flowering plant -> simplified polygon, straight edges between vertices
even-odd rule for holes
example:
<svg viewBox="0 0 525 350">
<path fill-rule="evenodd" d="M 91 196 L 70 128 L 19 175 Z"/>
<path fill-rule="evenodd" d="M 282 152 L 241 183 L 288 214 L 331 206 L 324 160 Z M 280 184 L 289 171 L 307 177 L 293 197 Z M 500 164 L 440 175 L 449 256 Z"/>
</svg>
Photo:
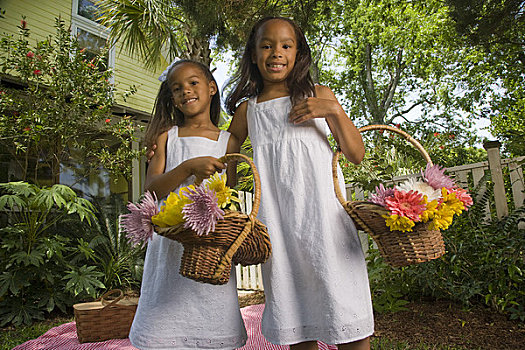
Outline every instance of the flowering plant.
<svg viewBox="0 0 525 350">
<path fill-rule="evenodd" d="M 143 244 L 153 236 L 154 226 L 163 227 L 177 226 L 183 224 L 185 228 L 190 228 L 198 235 L 206 235 L 214 231 L 217 220 L 222 219 L 225 214 L 224 210 L 236 210 L 235 203 L 239 201 L 236 195 L 236 191 L 226 186 L 226 175 L 215 174 L 197 186 L 191 185 L 181 188 L 178 192 L 171 192 L 159 210 L 157 199 L 148 190 L 139 204 L 128 203 L 129 214 L 121 215 L 121 222 L 123 230 L 127 233 L 126 237 L 134 245 Z"/>
<path fill-rule="evenodd" d="M 438 166 L 427 164 L 426 168 L 422 173 L 422 180 L 410 179 L 399 185 L 392 188 L 385 188 L 382 184 L 376 188 L 375 193 L 370 197 L 370 201 L 384 207 L 388 210 L 388 215 L 382 215 L 391 231 L 396 230 L 410 233 L 417 222 L 429 223 L 429 229 L 447 229 L 453 221 L 453 216 L 461 214 L 463 210 L 467 210 L 473 203 L 472 199 L 466 190 L 459 188 L 451 178 L 445 174 L 445 169 Z"/>
</svg>

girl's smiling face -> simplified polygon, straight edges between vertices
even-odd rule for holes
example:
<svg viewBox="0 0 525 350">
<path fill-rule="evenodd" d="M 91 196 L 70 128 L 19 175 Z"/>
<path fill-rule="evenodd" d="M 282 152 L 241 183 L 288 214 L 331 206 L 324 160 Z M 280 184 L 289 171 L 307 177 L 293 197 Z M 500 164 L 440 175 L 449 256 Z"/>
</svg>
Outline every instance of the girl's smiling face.
<svg viewBox="0 0 525 350">
<path fill-rule="evenodd" d="M 297 40 L 293 26 L 287 22 L 279 19 L 273 19 L 263 24 L 259 30 L 256 39 L 255 51 L 252 60 L 257 66 L 264 82 L 266 88 L 267 84 L 284 83 L 286 79 L 294 67 L 297 53 Z"/>
<path fill-rule="evenodd" d="M 174 68 L 170 74 L 169 79 L 169 84 L 172 94 L 172 98 L 176 108 L 182 112 L 186 118 L 201 114 L 207 114 L 209 119 L 211 100 L 213 95 L 217 92 L 217 87 L 213 81 L 209 81 L 203 72 L 197 65 L 190 63 L 182 63 Z"/>
</svg>

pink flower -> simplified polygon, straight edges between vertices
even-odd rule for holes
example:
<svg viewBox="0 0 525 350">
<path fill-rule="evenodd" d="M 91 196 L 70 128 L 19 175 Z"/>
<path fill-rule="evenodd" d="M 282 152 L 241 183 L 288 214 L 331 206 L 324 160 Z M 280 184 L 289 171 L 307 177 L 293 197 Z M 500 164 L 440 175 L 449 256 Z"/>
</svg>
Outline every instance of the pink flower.
<svg viewBox="0 0 525 350">
<path fill-rule="evenodd" d="M 31 58 L 35 57 L 34 56 L 34 53 L 31 51 L 29 51 L 26 55 L 26 57 Z"/>
<path fill-rule="evenodd" d="M 158 207 L 156 195 L 153 195 L 147 190 L 143 198 L 139 204 L 130 203 L 126 206 L 130 212 L 129 214 L 124 214 L 120 216 L 123 231 L 127 232 L 126 236 L 128 240 L 133 246 L 143 245 L 153 236 L 153 227 L 151 221 L 151 217 L 158 214 Z"/>
<path fill-rule="evenodd" d="M 446 169 L 441 167 L 437 165 L 433 165 L 427 164 L 426 168 L 422 175 L 424 179 L 429 185 L 435 189 L 440 189 L 444 187 L 450 189 L 455 186 L 455 182 L 448 176 L 444 174 Z"/>
<path fill-rule="evenodd" d="M 106 123 L 110 123 L 111 119 L 110 118 L 106 118 L 105 121 Z"/>
<path fill-rule="evenodd" d="M 424 212 L 426 208 L 423 199 L 423 195 L 415 191 L 403 192 L 405 191 L 398 191 L 396 190 L 393 196 L 385 198 L 386 206 L 392 215 L 396 215 L 406 217 L 414 221 L 420 221 L 420 215 Z"/>
<path fill-rule="evenodd" d="M 223 219 L 224 211 L 219 208 L 217 196 L 215 195 L 214 191 L 210 190 L 204 183 L 192 190 L 191 188 L 185 193 L 186 197 L 194 202 L 185 205 L 182 210 L 185 222 L 183 227 L 190 228 L 199 235 L 206 235 L 215 229 L 216 220 Z"/>
<path fill-rule="evenodd" d="M 451 189 L 451 192 L 455 193 L 457 199 L 459 199 L 463 204 L 465 208 L 465 210 L 468 210 L 468 207 L 473 205 L 473 201 L 467 190 L 458 187 L 456 188 Z"/>
<path fill-rule="evenodd" d="M 382 206 L 386 206 L 385 199 L 386 198 L 393 195 L 395 190 L 392 188 L 386 188 L 381 184 L 375 188 L 376 193 L 370 196 L 370 201 L 374 203 Z"/>
</svg>

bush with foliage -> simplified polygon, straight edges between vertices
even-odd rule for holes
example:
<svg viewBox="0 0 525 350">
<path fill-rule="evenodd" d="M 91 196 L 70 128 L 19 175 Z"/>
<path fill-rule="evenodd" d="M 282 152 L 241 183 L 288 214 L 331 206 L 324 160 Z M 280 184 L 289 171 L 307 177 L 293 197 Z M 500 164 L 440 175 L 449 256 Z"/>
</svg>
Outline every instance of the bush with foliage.
<svg viewBox="0 0 525 350">
<path fill-rule="evenodd" d="M 120 231 L 119 216 L 127 211 L 122 199 L 115 195 L 106 199 L 97 198 L 90 201 L 79 197 L 68 187 L 61 185 L 40 188 L 31 184 L 20 182 L 0 184 L 0 188 L 3 194 L 0 198 L 0 210 L 4 212 L 5 223 L 0 230 L 0 266 L 3 271 L 0 275 L 0 325 L 11 324 L 29 324 L 56 310 L 67 312 L 67 308 L 79 301 L 96 297 L 106 290 L 115 288 L 128 289 L 137 288 L 141 281 L 145 249 L 131 247 L 124 233 Z"/>
<path fill-rule="evenodd" d="M 3 194 L 0 198 L 0 210 L 7 215 L 7 224 L 0 229 L 0 301 L 0 325 L 11 323 L 17 325 L 22 323 L 29 324 L 36 319 L 43 319 L 46 312 L 51 312 L 57 308 L 63 312 L 77 298 L 95 296 L 97 289 L 105 287 L 100 281 L 101 273 L 95 270 L 94 266 L 88 266 L 87 253 L 89 249 L 87 242 L 81 239 L 76 240 L 55 234 L 54 229 L 57 223 L 70 220 L 92 223 L 94 219 L 94 208 L 89 201 L 78 197 L 69 187 L 61 185 L 40 188 L 34 185 L 22 182 L 0 183 L 0 188 Z"/>
<path fill-rule="evenodd" d="M 123 175 L 128 179 L 131 173 L 131 160 L 139 156 L 139 151 L 131 149 L 137 127 L 129 117 L 118 118 L 110 113 L 115 102 L 117 91 L 111 81 L 112 71 L 106 68 L 104 54 L 94 56 L 80 46 L 77 38 L 71 35 L 63 20 L 57 19 L 55 25 L 57 34 L 30 46 L 30 31 L 25 20 L 20 21 L 18 38 L 4 34 L 0 39 L 0 71 L 3 76 L 0 92 L 0 146 L 16 160 L 21 173 L 20 180 L 38 182 L 40 173 L 44 168 L 50 171 L 53 183 L 58 183 L 60 164 L 68 161 L 74 151 L 76 162 L 89 165 L 84 168 L 95 173 L 100 167 L 92 167 L 95 162 L 115 175 Z M 133 87 L 123 93 L 123 98 L 135 91 Z"/>
<path fill-rule="evenodd" d="M 120 195 L 113 195 L 107 198 L 93 198 L 92 202 L 96 209 L 96 219 L 91 226 L 84 225 L 85 230 L 84 237 L 89 237 L 89 246 L 92 250 L 89 255 L 92 262 L 96 267 L 96 270 L 103 274 L 102 282 L 108 290 L 117 288 L 126 289 L 135 289 L 139 287 L 142 276 L 144 261 L 145 247 L 138 246 L 134 247 L 129 243 L 125 232 L 121 230 L 120 223 L 120 215 L 128 212 L 125 204 Z"/>
</svg>

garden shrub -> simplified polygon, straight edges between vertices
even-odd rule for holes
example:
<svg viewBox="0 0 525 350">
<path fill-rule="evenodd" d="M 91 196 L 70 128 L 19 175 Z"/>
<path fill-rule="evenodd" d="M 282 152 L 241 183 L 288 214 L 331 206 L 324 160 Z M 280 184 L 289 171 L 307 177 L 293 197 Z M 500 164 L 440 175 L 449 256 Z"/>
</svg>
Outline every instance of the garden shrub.
<svg viewBox="0 0 525 350">
<path fill-rule="evenodd" d="M 67 307 L 73 303 L 76 298 L 96 295 L 97 288 L 105 287 L 99 280 L 102 274 L 87 264 L 87 243 L 80 239 L 76 240 L 58 235 L 54 231 L 55 223 L 71 220 L 92 222 L 94 218 L 94 208 L 89 201 L 78 197 L 68 186 L 56 185 L 49 187 L 41 187 L 23 182 L 1 183 L 2 196 L 0 198 L 0 210 L 7 213 L 8 221 L 5 227 L 0 228 L 0 267 L 2 272 L 0 276 L 0 326 L 10 323 L 17 325 L 24 323 L 29 324 L 36 319 L 43 319 L 45 314 L 58 309 L 65 313 Z"/>
<path fill-rule="evenodd" d="M 49 187 L 41 187 L 21 182 L 12 183 L 0 184 L 4 193 L 0 198 L 0 209 L 7 213 L 8 220 L 6 225 L 0 229 L 0 265 L 3 271 L 0 275 L 0 325 L 13 324 L 30 324 L 35 320 L 43 319 L 48 314 L 56 310 L 66 313 L 68 308 L 75 303 L 98 296 L 106 290 L 117 288 L 126 289 L 138 288 L 142 275 L 144 256 L 144 249 L 140 247 L 132 247 L 119 228 L 119 215 L 128 212 L 120 195 L 114 195 L 107 198 L 96 198 L 91 201 L 78 197 L 68 186 L 56 185 Z"/>
</svg>

